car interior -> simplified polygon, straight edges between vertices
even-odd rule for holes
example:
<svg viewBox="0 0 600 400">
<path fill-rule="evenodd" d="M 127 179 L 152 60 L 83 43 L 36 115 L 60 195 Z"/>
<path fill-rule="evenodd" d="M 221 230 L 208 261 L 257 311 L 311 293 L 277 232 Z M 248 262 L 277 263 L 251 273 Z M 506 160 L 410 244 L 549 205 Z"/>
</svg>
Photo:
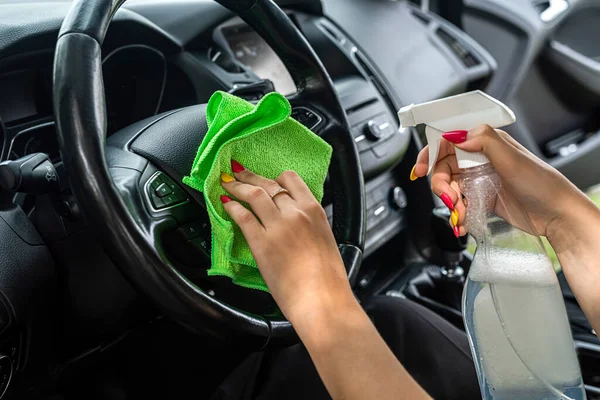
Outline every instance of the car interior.
<svg viewBox="0 0 600 400">
<path fill-rule="evenodd" d="M 300 341 L 268 293 L 237 287 L 227 278 L 206 275 L 211 263 L 210 223 L 202 194 L 181 183 L 207 130 L 206 102 L 219 89 L 255 103 L 274 90 L 291 100 L 293 118 L 327 141 L 334 149 L 323 201 L 356 297 L 361 301 L 377 296 L 408 298 L 428 308 L 462 330 L 461 295 L 471 258 L 466 238 L 456 239 L 448 222 L 449 212 L 432 193 L 427 179 L 409 181 L 410 171 L 425 140 L 421 128 L 400 128 L 396 113 L 401 107 L 479 89 L 506 103 L 517 114 L 517 122 L 505 129 L 522 144 L 584 190 L 600 182 L 600 2 L 589 0 L 151 0 L 4 0 L 0 7 L 0 398 L 31 399 L 205 399 L 252 352 L 274 353 Z M 559 276 L 588 398 L 600 398 L 600 343 L 560 271 Z"/>
</svg>

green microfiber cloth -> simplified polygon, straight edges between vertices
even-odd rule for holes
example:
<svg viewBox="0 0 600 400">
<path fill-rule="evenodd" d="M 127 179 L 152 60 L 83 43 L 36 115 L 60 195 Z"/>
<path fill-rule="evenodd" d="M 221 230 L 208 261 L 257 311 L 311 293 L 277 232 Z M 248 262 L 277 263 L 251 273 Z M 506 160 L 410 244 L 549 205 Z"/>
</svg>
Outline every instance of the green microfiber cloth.
<svg viewBox="0 0 600 400">
<path fill-rule="evenodd" d="M 290 117 L 291 107 L 286 98 L 278 93 L 267 94 L 256 106 L 238 97 L 222 92 L 215 92 L 208 103 L 206 112 L 209 129 L 201 144 L 189 175 L 183 179 L 184 183 L 203 193 L 206 202 L 212 228 L 212 265 L 208 272 L 210 276 L 218 275 L 230 277 L 234 283 L 243 287 L 268 291 L 247 243 L 239 228 L 226 213 L 220 200 L 221 195 L 227 194 L 220 184 L 220 172 L 232 173 L 230 160 L 234 159 L 255 173 L 274 180 L 285 170 L 294 170 L 301 176 L 319 202 L 323 195 L 323 188 L 332 152 L 331 146 L 305 127 Z"/>
</svg>

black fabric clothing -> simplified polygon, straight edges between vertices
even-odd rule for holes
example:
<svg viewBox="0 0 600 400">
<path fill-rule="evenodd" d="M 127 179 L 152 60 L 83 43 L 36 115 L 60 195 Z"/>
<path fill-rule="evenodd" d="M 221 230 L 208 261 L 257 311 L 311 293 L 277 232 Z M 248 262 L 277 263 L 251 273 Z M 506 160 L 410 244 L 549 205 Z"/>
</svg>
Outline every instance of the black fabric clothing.
<svg viewBox="0 0 600 400">
<path fill-rule="evenodd" d="M 465 400 L 481 398 L 478 382 L 466 334 L 433 312 L 409 300 L 383 296 L 374 298 L 365 306 L 365 310 L 392 351 L 411 375 L 434 399 Z M 285 349 L 253 354 L 248 358 L 230 375 L 213 396 L 212 400 L 233 400 L 310 399 L 318 400 L 330 398 L 304 346 L 300 344 Z M 399 400 L 403 396 L 398 394 Z"/>
</svg>

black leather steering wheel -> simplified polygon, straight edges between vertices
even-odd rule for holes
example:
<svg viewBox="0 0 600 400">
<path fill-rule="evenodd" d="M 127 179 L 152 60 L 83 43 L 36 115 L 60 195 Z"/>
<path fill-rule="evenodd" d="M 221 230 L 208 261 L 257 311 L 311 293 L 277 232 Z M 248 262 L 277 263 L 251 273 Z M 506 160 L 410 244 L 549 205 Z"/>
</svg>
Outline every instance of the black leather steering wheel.
<svg viewBox="0 0 600 400">
<path fill-rule="evenodd" d="M 53 98 L 61 153 L 73 191 L 84 213 L 98 230 L 108 250 L 129 280 L 152 299 L 166 315 L 196 332 L 214 332 L 222 336 L 250 336 L 259 338 L 264 343 L 295 337 L 291 324 L 281 317 L 258 315 L 237 309 L 210 295 L 186 278 L 167 257 L 162 239 L 164 233 L 174 229 L 181 223 L 205 212 L 201 194 L 187 188 L 182 189 L 188 201 L 162 211 L 153 209 L 147 191 L 149 179 L 160 172 L 178 182 L 189 172 L 197 149 L 207 130 L 204 105 L 193 106 L 162 114 L 134 124 L 106 139 L 106 111 L 101 62 L 101 45 L 112 17 L 125 0 L 76 0 L 62 25 L 55 54 Z M 332 81 L 312 48 L 288 17 L 275 3 L 269 0 L 217 0 L 221 4 L 240 16 L 267 41 L 288 68 L 298 88 L 297 93 L 289 98 L 292 105 L 306 107 L 324 118 L 314 131 L 333 146 L 333 156 L 329 171 L 333 205 L 333 228 L 350 280 L 355 278 L 361 263 L 365 228 L 364 184 L 359 158 L 345 113 L 336 94 Z"/>
</svg>

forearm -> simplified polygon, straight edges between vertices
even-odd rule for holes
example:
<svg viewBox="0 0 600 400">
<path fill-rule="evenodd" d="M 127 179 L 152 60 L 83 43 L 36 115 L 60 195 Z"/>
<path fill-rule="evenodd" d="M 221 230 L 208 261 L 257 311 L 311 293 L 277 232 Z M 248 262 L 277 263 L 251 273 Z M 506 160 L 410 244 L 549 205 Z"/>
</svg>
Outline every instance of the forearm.
<svg viewBox="0 0 600 400">
<path fill-rule="evenodd" d="M 367 316 L 357 303 L 353 301 L 333 312 L 316 313 L 305 319 L 298 321 L 294 324 L 298 333 L 306 347 L 330 395 L 335 399 L 361 400 L 366 399 L 426 399 L 430 398 L 406 371 L 385 343 Z"/>
<path fill-rule="evenodd" d="M 570 207 L 573 211 L 566 215 L 560 226 L 560 230 L 548 238 L 556 252 L 566 278 L 580 305 L 596 332 L 600 332 L 600 211 L 589 199 L 573 199 Z"/>
</svg>

